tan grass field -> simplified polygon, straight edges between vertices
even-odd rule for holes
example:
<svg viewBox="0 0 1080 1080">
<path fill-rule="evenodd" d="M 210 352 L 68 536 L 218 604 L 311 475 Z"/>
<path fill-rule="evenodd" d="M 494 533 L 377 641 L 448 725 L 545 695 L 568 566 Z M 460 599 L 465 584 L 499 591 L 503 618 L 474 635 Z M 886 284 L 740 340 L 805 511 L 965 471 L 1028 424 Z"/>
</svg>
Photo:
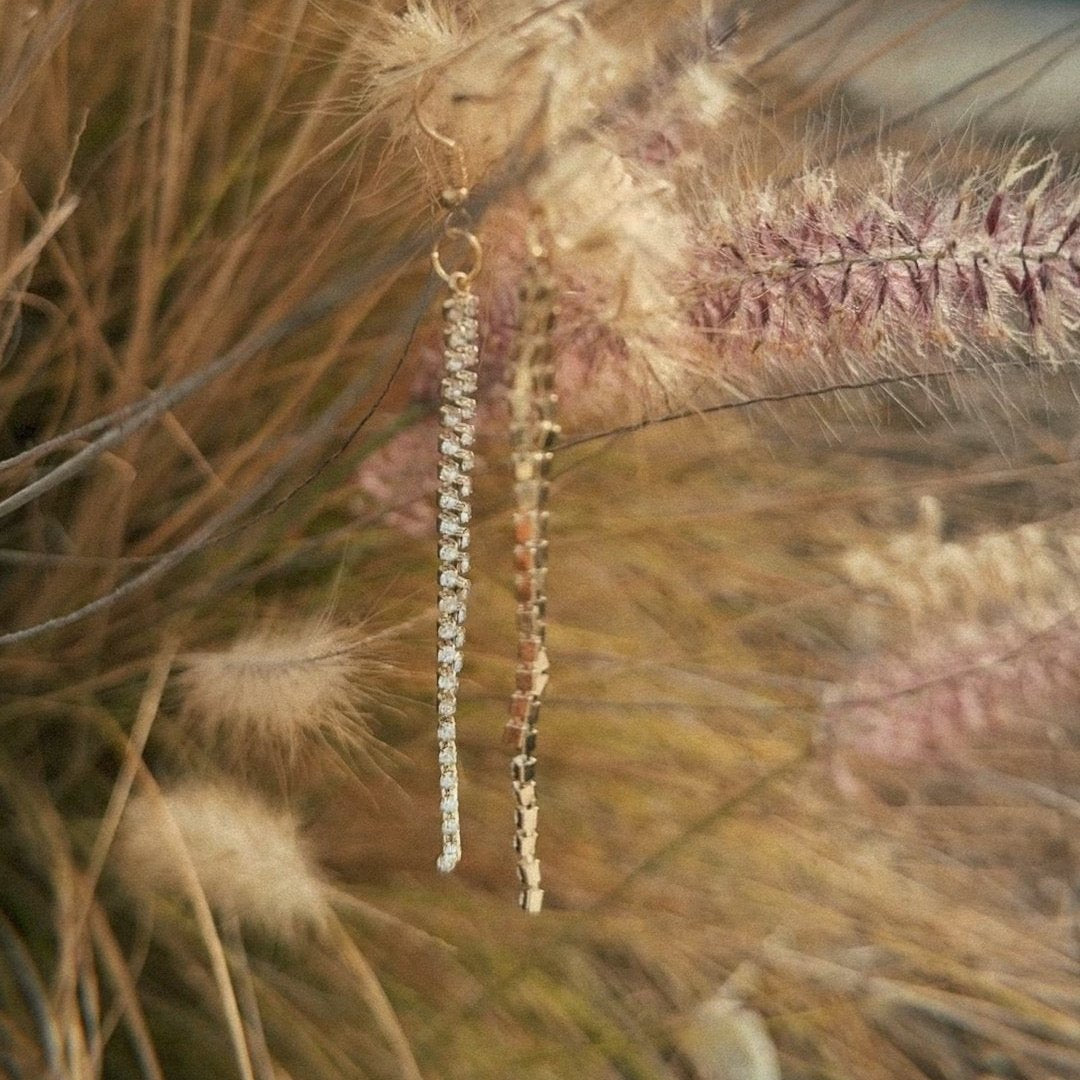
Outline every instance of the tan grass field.
<svg viewBox="0 0 1080 1080">
<path fill-rule="evenodd" d="M 16 1080 L 130 1078 L 525 1080 L 1065 1080 L 1080 1076 L 1080 668 L 1076 342 L 1080 264 L 1073 122 L 1039 101 L 1077 56 L 1068 25 L 1032 46 L 982 3 L 823 4 L 770 0 L 739 11 L 688 3 L 381 4 L 298 0 L 8 0 L 0 10 L 0 1074 Z M 434 406 L 441 283 L 429 271 L 439 191 L 457 165 L 415 125 L 418 110 L 464 145 L 483 249 L 481 398 L 468 629 L 458 719 L 464 859 L 453 875 L 436 873 Z M 505 716 L 515 677 L 512 491 L 502 387 L 524 250 L 521 221 L 546 214 L 559 290 L 554 359 L 564 430 L 552 459 L 547 623 L 551 666 L 538 749 L 543 913 L 518 910 Z M 998 25 L 1006 45 L 950 93 L 946 36 Z M 940 79 L 924 100 L 894 91 L 880 64 L 900 63 L 922 39 Z"/>
</svg>

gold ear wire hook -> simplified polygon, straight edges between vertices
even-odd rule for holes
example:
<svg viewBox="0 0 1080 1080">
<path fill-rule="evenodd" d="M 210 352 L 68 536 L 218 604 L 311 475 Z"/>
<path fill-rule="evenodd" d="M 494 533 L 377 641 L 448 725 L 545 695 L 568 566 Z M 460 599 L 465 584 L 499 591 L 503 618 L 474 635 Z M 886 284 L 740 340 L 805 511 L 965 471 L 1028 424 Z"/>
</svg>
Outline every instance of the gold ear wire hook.
<svg viewBox="0 0 1080 1080">
<path fill-rule="evenodd" d="M 458 142 L 436 130 L 427 123 L 420 112 L 422 79 L 417 85 L 412 104 L 412 112 L 420 130 L 430 138 L 451 150 L 457 166 L 459 186 L 445 189 L 439 196 L 439 204 L 447 213 L 443 223 L 443 237 L 463 241 L 468 245 L 472 258 L 472 266 L 466 270 L 447 270 L 443 263 L 438 242 L 431 253 L 432 265 L 439 277 L 450 286 L 455 293 L 461 293 L 467 290 L 480 271 L 482 260 L 482 247 L 477 237 L 464 225 L 468 223 L 469 217 L 464 205 L 469 196 L 468 173 L 463 150 Z"/>
<path fill-rule="evenodd" d="M 446 147 L 453 153 L 458 172 L 457 178 L 458 184 L 456 190 L 443 191 L 440 201 L 446 209 L 451 209 L 462 204 L 468 196 L 469 186 L 468 171 L 463 150 L 456 140 L 439 132 L 426 122 L 420 111 L 422 79 L 417 84 L 412 104 L 412 112 L 418 126 L 424 134 Z"/>
</svg>

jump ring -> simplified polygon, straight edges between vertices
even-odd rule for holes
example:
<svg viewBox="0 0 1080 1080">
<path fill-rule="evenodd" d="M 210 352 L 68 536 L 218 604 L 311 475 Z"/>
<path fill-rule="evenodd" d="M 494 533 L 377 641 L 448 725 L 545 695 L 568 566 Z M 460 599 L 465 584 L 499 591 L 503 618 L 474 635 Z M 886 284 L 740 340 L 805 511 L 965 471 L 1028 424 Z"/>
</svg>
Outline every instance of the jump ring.
<svg viewBox="0 0 1080 1080">
<path fill-rule="evenodd" d="M 473 265 L 467 270 L 447 271 L 442 263 L 438 243 L 431 254 L 433 268 L 440 278 L 456 291 L 462 290 L 472 283 L 478 275 L 482 265 L 482 247 L 479 240 L 473 233 L 459 227 L 450 227 L 444 230 L 444 237 L 464 239 L 472 251 Z"/>
</svg>

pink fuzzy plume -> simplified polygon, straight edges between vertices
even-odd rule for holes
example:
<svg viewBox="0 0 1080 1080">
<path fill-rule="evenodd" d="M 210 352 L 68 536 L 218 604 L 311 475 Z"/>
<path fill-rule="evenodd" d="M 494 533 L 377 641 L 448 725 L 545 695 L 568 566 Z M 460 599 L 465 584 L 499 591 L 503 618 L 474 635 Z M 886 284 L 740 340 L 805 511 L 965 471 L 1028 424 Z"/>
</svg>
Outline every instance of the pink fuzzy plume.
<svg viewBox="0 0 1080 1080">
<path fill-rule="evenodd" d="M 1080 196 L 1076 184 L 1058 179 L 1053 157 L 1026 165 L 1018 158 L 995 187 L 985 178 L 950 191 L 905 182 L 899 156 L 883 159 L 884 177 L 875 191 L 844 189 L 827 175 L 809 175 L 793 192 L 768 192 L 720 212 L 702 230 L 688 288 L 690 319 L 713 344 L 726 382 L 755 391 L 777 385 L 800 388 L 857 378 L 887 377 L 918 370 L 925 354 L 1008 349 L 1057 360 L 1080 319 Z"/>
<path fill-rule="evenodd" d="M 437 469 L 438 417 L 426 417 L 397 433 L 375 451 L 364 459 L 357 472 L 356 481 L 361 493 L 355 509 L 362 514 L 372 514 L 385 524 L 416 540 L 434 534 L 436 514 L 435 497 L 438 485 Z"/>
<path fill-rule="evenodd" d="M 857 649 L 842 679 L 829 690 L 823 703 L 823 732 L 839 776 L 856 757 L 867 757 L 894 763 L 957 760 L 1007 734 L 1013 740 L 1047 743 L 1063 733 L 1080 704 L 1080 547 L 1070 535 L 1051 536 L 1040 526 L 1028 525 L 1008 533 L 986 534 L 963 543 L 940 540 L 940 510 L 934 499 L 924 499 L 922 530 L 893 538 L 882 553 L 859 549 L 845 558 L 845 570 L 858 595 L 852 610 L 852 638 Z"/>
<path fill-rule="evenodd" d="M 848 679 L 828 698 L 825 715 L 831 744 L 891 762 L 936 760 L 960 757 L 971 746 L 1008 729 L 1029 731 L 1041 726 L 1043 735 L 1052 735 L 1052 714 L 1080 702 L 1080 678 L 1076 666 L 1080 643 L 1080 621 L 1069 611 L 1041 630 L 1033 631 L 1014 624 L 983 628 L 952 624 L 925 633 L 909 651 L 867 658 L 855 665 Z"/>
</svg>

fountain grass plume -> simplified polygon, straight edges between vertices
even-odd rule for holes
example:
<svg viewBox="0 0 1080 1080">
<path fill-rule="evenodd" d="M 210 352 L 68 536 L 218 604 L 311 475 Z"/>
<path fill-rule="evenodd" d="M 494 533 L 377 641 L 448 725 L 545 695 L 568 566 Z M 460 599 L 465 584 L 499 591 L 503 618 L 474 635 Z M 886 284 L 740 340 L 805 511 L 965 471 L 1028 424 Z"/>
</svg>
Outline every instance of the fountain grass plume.
<svg viewBox="0 0 1080 1080">
<path fill-rule="evenodd" d="M 272 768 L 284 776 L 319 749 L 370 756 L 378 745 L 367 724 L 375 677 L 386 667 L 379 659 L 375 639 L 358 627 L 335 626 L 323 620 L 262 627 L 237 638 L 226 649 L 190 652 L 183 657 L 184 670 L 180 678 L 183 704 L 181 719 L 204 752 L 214 754 L 228 767 L 241 772 Z"/>
<path fill-rule="evenodd" d="M 855 548 L 843 560 L 845 574 L 857 591 L 850 629 L 853 649 L 845 676 L 830 688 L 823 703 L 823 740 L 841 773 L 845 762 L 863 756 L 895 763 L 973 761 L 979 752 L 1007 736 L 1012 743 L 1050 746 L 1076 738 L 1075 711 L 1080 699 L 1077 657 L 1080 650 L 1080 544 L 1066 522 L 1051 529 L 1032 523 L 1008 532 L 983 533 L 963 542 L 942 540 L 942 510 L 935 499 L 923 498 L 919 529 L 893 537 L 881 552 Z"/>
<path fill-rule="evenodd" d="M 752 392 L 777 385 L 806 387 L 835 380 L 917 370 L 931 357 L 1020 355 L 1053 365 L 1069 362 L 1080 320 L 1080 186 L 1062 173 L 1055 154 L 1037 158 L 1024 146 L 1000 174 L 989 172 L 949 184 L 933 177 L 908 178 L 902 155 L 882 155 L 880 179 L 866 187 L 821 170 L 804 175 L 789 192 L 770 187 L 709 209 L 699 234 L 694 270 L 686 286 L 692 320 L 712 345 L 722 377 Z"/>
<path fill-rule="evenodd" d="M 303 842 L 299 824 L 291 812 L 271 806 L 234 782 L 188 779 L 164 791 L 162 802 L 140 795 L 133 798 L 127 808 L 116 846 L 115 863 L 132 894 L 172 900 L 186 891 L 179 865 L 188 858 L 213 911 L 289 941 L 306 928 L 327 927 L 330 908 L 324 880 Z M 162 818 L 166 814 L 173 820 L 175 831 Z M 185 851 L 176 850 L 182 840 Z"/>
</svg>

